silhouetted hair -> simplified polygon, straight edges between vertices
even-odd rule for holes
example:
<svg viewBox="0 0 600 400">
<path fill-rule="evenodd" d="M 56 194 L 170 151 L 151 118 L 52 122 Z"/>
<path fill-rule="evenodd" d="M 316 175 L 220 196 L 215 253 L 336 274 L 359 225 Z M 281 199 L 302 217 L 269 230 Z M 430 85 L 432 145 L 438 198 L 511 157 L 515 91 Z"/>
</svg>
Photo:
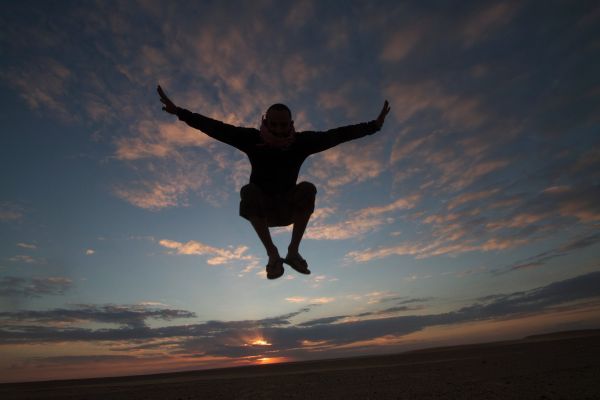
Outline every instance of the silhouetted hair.
<svg viewBox="0 0 600 400">
<path fill-rule="evenodd" d="M 291 110 L 285 105 L 281 103 L 277 103 L 272 105 L 267 109 L 267 114 L 270 110 L 283 111 L 287 111 L 291 119 L 292 115 Z"/>
</svg>

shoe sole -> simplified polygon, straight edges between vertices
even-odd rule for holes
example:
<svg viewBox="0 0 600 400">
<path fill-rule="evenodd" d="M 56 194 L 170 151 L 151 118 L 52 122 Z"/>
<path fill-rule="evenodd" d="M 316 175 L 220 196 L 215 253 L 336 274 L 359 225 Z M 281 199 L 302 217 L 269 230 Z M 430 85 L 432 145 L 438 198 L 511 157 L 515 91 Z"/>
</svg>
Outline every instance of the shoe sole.
<svg viewBox="0 0 600 400">
<path fill-rule="evenodd" d="M 284 269 L 283 264 L 284 260 L 282 259 L 280 259 L 278 263 L 275 265 L 280 264 L 280 269 L 278 268 L 276 269 L 277 271 L 274 276 L 273 274 L 269 275 L 268 266 L 267 267 L 267 279 L 272 280 L 280 278 L 284 273 L 285 272 Z M 273 267 L 274 270 L 277 267 Z"/>
<path fill-rule="evenodd" d="M 300 269 L 287 259 L 284 259 L 283 262 L 291 267 L 296 271 L 302 274 L 308 275 L 312 273 L 311 272 L 308 268 L 304 269 L 305 268 Z"/>
</svg>

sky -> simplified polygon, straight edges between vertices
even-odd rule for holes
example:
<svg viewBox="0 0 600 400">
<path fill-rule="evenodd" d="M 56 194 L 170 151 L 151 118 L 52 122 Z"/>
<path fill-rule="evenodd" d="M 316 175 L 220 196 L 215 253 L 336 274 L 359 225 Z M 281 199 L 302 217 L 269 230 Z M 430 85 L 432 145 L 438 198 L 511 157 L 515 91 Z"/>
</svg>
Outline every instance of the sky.
<svg viewBox="0 0 600 400">
<path fill-rule="evenodd" d="M 256 1 L 5 1 L 0 24 L 0 382 L 139 374 L 391 353 L 435 346 L 514 339 L 531 334 L 600 327 L 600 6 L 594 1 L 428 1 Z M 249 162 L 244 154 L 203 134 L 163 111 L 155 90 L 158 83 L 180 107 L 238 126 L 257 127 L 268 105 L 282 101 L 291 108 L 297 131 L 322 130 L 376 119 L 386 98 L 392 107 L 382 131 L 309 157 L 299 175 L 318 188 L 316 208 L 300 248 L 313 273 L 307 277 L 287 268 L 283 277 L 271 282 L 265 276 L 266 253 L 248 222 L 238 216 L 239 190 L 249 180 Z M 290 228 L 274 229 L 273 239 L 283 254 L 290 240 Z"/>
</svg>

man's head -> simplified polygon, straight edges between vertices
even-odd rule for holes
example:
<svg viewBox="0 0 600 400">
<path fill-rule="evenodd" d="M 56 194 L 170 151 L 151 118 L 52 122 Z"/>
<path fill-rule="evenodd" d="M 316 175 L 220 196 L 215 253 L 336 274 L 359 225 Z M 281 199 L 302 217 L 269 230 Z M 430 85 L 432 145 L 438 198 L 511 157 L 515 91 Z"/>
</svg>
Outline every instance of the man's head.
<svg viewBox="0 0 600 400">
<path fill-rule="evenodd" d="M 281 137 L 285 137 L 290 135 L 293 122 L 290 109 L 285 104 L 277 103 L 272 105 L 267 109 L 265 121 L 267 128 L 274 136 Z"/>
</svg>

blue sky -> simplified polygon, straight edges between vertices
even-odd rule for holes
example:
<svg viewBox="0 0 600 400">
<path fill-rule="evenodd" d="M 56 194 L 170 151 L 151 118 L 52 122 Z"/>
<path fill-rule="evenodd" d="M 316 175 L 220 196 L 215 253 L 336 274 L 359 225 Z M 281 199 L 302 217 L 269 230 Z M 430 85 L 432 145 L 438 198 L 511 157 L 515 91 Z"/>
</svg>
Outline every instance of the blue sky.
<svg viewBox="0 0 600 400">
<path fill-rule="evenodd" d="M 131 374 L 394 352 L 422 347 L 512 338 L 546 331 L 600 327 L 600 267 L 599 260 L 600 94 L 600 8 L 593 2 L 312 2 L 262 2 L 10 2 L 2 7 L 0 45 L 0 172 L 0 368 L 4 381 Z M 308 278 L 289 270 L 277 281 L 265 280 L 265 253 L 248 223 L 238 216 L 239 188 L 248 181 L 249 163 L 244 155 L 163 113 L 155 89 L 158 82 L 177 105 L 235 125 L 256 127 L 269 104 L 282 101 L 291 107 L 297 130 L 321 130 L 375 119 L 386 98 L 393 108 L 382 131 L 308 158 L 299 178 L 316 183 L 317 205 L 300 250 L 314 272 Z M 283 228 L 274 231 L 275 244 L 285 251 L 291 231 Z"/>
</svg>

